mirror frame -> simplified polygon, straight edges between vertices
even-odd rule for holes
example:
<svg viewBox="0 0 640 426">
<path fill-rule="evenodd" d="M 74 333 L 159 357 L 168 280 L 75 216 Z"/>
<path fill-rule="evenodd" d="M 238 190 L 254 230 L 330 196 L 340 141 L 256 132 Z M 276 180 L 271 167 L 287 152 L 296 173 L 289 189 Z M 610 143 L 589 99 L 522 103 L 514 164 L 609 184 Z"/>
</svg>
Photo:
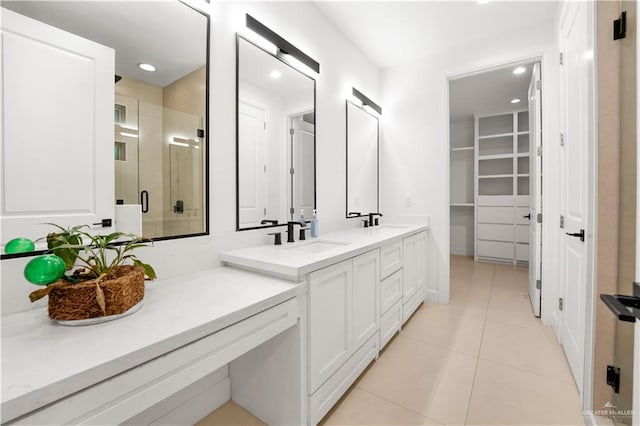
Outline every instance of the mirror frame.
<svg viewBox="0 0 640 426">
<path fill-rule="evenodd" d="M 210 107 L 210 96 L 211 86 L 210 81 L 211 59 L 211 16 L 206 10 L 186 1 L 178 0 L 179 3 L 202 15 L 206 20 L 206 45 L 205 82 L 206 86 L 205 101 L 205 115 L 203 119 L 206 124 L 204 143 L 206 155 L 204 165 L 204 204 L 206 211 L 204 218 L 204 232 L 196 233 L 157 237 L 152 239 L 153 242 L 186 238 L 210 235 L 210 193 L 211 189 L 210 180 L 210 136 L 211 130 Z M 39 256 L 50 250 L 36 250 L 36 251 L 20 253 L 0 253 L 0 260 Z M 210 0 L 204 0 L 208 6 Z"/>
<path fill-rule="evenodd" d="M 348 219 L 366 217 L 371 212 L 358 212 L 361 214 L 355 215 L 349 215 L 349 112 L 348 112 L 350 104 L 376 119 L 376 125 L 377 129 L 376 136 L 376 151 L 377 155 L 376 168 L 376 213 L 380 213 L 380 121 L 379 117 L 371 113 L 361 106 L 347 99 L 345 102 L 345 160 L 345 168 L 346 172 L 345 179 L 346 184 L 345 193 L 345 217 Z"/>
<path fill-rule="evenodd" d="M 286 222 L 275 225 L 271 224 L 267 224 L 259 226 L 240 228 L 239 195 L 240 190 L 239 185 L 239 107 L 240 102 L 239 95 L 240 69 L 240 40 L 244 40 L 251 45 L 296 71 L 313 82 L 313 101 L 314 123 L 314 157 L 313 161 L 314 201 L 314 210 L 317 209 L 317 115 L 316 111 L 317 107 L 317 99 L 316 94 L 317 86 L 317 82 L 315 78 L 303 72 L 278 56 L 273 54 L 239 33 L 236 33 L 236 79 L 235 96 L 236 100 L 235 111 L 236 116 L 235 125 L 235 134 L 236 138 L 235 149 L 235 162 L 236 174 L 235 178 L 236 194 L 236 201 L 235 205 L 236 211 L 236 232 L 243 231 L 272 228 L 286 226 Z"/>
</svg>

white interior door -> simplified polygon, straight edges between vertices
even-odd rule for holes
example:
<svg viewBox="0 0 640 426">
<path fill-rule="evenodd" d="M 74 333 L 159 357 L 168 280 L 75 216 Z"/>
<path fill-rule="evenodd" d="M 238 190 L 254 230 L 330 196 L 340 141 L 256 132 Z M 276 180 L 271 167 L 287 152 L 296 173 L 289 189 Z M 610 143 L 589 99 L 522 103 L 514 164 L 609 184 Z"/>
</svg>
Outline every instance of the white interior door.
<svg viewBox="0 0 640 426">
<path fill-rule="evenodd" d="M 539 64 L 535 64 L 533 70 L 528 94 L 529 100 L 529 189 L 529 212 L 530 216 L 529 227 L 529 295 L 535 317 L 540 317 L 541 313 L 541 225 L 537 215 L 542 213 L 540 188 L 541 190 L 541 139 L 542 135 L 541 118 L 541 77 Z"/>
<path fill-rule="evenodd" d="M 303 209 L 306 218 L 311 218 L 315 204 L 314 166 L 315 148 L 314 125 L 304 121 L 302 116 L 298 116 L 292 120 L 294 133 L 293 154 L 293 173 L 292 177 L 293 185 L 293 206 L 294 212 L 293 221 L 299 217 L 300 210 Z"/>
<path fill-rule="evenodd" d="M 265 196 L 265 110 L 239 102 L 238 122 L 239 152 L 238 172 L 239 176 L 239 191 L 238 210 L 240 227 L 247 227 L 259 225 L 260 221 L 265 218 L 266 201 Z"/>
<path fill-rule="evenodd" d="M 565 19 L 561 25 L 561 46 L 563 57 L 563 64 L 561 68 L 561 79 L 562 111 L 561 130 L 563 137 L 561 153 L 561 213 L 565 225 L 561 237 L 561 288 L 560 337 L 576 383 L 581 393 L 583 388 L 584 345 L 585 337 L 587 274 L 588 261 L 587 250 L 588 239 L 584 238 L 588 222 L 588 148 L 593 135 L 590 125 L 590 111 L 593 101 L 592 94 L 593 68 L 589 31 L 592 2 L 576 2 L 569 4 Z"/>
</svg>

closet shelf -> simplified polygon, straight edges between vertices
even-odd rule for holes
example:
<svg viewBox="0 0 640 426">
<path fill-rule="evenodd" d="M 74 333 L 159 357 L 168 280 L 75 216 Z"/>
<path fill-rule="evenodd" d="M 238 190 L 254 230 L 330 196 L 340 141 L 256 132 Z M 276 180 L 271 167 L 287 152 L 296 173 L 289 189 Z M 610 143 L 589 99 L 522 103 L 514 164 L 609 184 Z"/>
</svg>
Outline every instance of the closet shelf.
<svg viewBox="0 0 640 426">
<path fill-rule="evenodd" d="M 474 203 L 451 203 L 450 206 L 453 207 L 474 207 Z"/>
<path fill-rule="evenodd" d="M 470 146 L 468 147 L 461 147 L 451 148 L 452 153 L 453 152 L 464 151 L 472 151 L 474 150 L 474 146 Z"/>
<path fill-rule="evenodd" d="M 505 133 L 493 134 L 490 135 L 478 136 L 478 140 L 480 141 L 482 140 L 496 138 L 507 137 L 511 137 L 513 136 L 513 132 L 509 132 Z"/>
<path fill-rule="evenodd" d="M 494 175 L 479 175 L 478 178 L 481 179 L 486 179 L 503 178 L 507 178 L 511 179 L 513 178 L 513 174 L 498 174 Z"/>
</svg>

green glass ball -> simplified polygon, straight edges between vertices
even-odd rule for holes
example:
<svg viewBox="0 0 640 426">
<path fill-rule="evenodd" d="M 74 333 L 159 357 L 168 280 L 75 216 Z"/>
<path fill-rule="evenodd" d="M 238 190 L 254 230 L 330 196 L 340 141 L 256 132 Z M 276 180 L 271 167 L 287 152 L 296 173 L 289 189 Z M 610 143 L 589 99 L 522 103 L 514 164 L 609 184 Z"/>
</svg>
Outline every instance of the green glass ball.
<svg viewBox="0 0 640 426">
<path fill-rule="evenodd" d="M 31 252 L 35 250 L 35 244 L 32 240 L 25 238 L 15 238 L 6 243 L 5 248 L 5 253 L 11 254 L 14 253 L 20 253 Z"/>
<path fill-rule="evenodd" d="M 63 277 L 66 268 L 64 260 L 55 255 L 45 255 L 36 257 L 27 263 L 24 270 L 24 276 L 30 283 L 38 285 L 46 285 L 54 282 Z"/>
</svg>

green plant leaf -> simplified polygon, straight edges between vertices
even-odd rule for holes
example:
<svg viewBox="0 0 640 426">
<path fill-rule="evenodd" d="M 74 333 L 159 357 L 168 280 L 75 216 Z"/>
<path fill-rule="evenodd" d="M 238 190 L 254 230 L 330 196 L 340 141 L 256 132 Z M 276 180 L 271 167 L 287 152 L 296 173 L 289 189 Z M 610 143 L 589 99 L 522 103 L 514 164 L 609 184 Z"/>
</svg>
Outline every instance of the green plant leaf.
<svg viewBox="0 0 640 426">
<path fill-rule="evenodd" d="M 139 266 L 143 268 L 145 272 L 145 275 L 151 280 L 156 279 L 157 277 L 155 271 L 151 265 L 144 263 L 141 261 L 137 259 L 135 259 L 134 261 L 133 259 L 134 265 Z"/>
</svg>

